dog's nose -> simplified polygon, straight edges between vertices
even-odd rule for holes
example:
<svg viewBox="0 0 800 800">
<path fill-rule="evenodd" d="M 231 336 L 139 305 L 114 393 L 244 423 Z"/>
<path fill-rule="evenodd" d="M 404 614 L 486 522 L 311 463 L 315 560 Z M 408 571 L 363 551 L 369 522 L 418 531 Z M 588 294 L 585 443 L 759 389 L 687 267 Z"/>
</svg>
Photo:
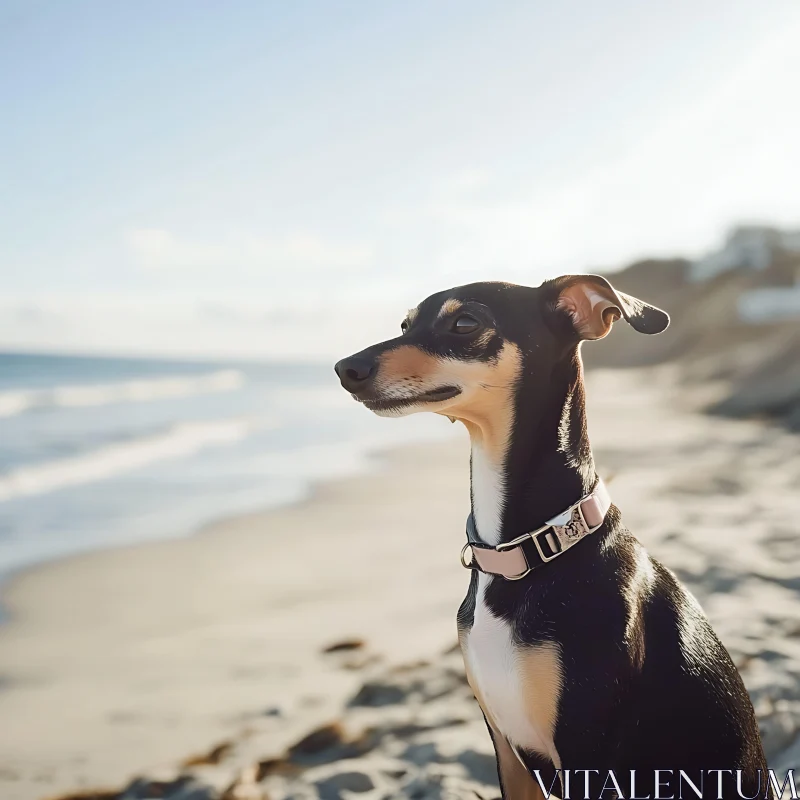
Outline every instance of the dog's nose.
<svg viewBox="0 0 800 800">
<path fill-rule="evenodd" d="M 375 368 L 375 362 L 359 357 L 350 357 L 341 360 L 334 367 L 335 371 L 338 376 L 343 387 L 347 390 L 353 393 L 364 387 L 365 383 L 373 373 Z"/>
</svg>

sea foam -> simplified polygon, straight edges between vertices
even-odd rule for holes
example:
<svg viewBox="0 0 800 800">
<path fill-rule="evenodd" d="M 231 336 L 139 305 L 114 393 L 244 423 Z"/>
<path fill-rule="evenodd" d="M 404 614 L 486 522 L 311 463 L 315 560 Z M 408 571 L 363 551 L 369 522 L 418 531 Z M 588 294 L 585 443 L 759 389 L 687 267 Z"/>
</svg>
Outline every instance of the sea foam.
<svg viewBox="0 0 800 800">
<path fill-rule="evenodd" d="M 239 418 L 210 422 L 177 424 L 164 433 L 105 447 L 77 456 L 19 468 L 0 476 L 0 503 L 19 497 L 38 495 L 66 487 L 90 483 L 141 468 L 157 461 L 185 457 L 207 447 L 230 444 L 245 438 L 255 425 L 252 420 Z"/>
<path fill-rule="evenodd" d="M 115 404 L 148 402 L 161 399 L 188 397 L 194 395 L 235 391 L 245 383 L 245 376 L 239 370 L 227 369 L 199 375 L 141 379 L 111 383 L 79 385 L 67 385 L 44 389 L 20 389 L 0 392 L 0 417 L 11 417 L 31 410 L 57 407 L 66 408 L 95 407 Z"/>
</svg>

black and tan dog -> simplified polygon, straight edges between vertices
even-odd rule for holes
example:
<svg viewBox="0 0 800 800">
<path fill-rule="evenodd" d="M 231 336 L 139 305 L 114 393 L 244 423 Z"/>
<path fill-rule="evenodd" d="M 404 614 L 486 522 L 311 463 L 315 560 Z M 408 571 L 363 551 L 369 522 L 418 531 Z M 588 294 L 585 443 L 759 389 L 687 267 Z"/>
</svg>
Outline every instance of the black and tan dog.
<svg viewBox="0 0 800 800">
<path fill-rule="evenodd" d="M 601 276 L 564 276 L 534 288 L 498 283 L 477 283 L 434 294 L 408 313 L 400 336 L 368 348 L 335 365 L 342 385 L 370 410 L 388 417 L 429 410 L 463 422 L 471 438 L 471 512 L 463 563 L 473 569 L 469 591 L 458 613 L 459 635 L 469 682 L 483 711 L 495 748 L 504 798 L 541 797 L 537 776 L 563 794 L 565 771 L 586 770 L 571 795 L 583 798 L 586 779 L 590 797 L 599 797 L 610 769 L 628 783 L 630 770 L 635 770 L 638 797 L 659 797 L 655 781 L 682 770 L 705 797 L 737 797 L 737 770 L 742 796 L 767 795 L 766 765 L 752 704 L 735 667 L 694 598 L 667 569 L 650 557 L 626 528 L 597 476 L 587 435 L 580 345 L 583 340 L 603 338 L 620 317 L 641 333 L 654 334 L 665 330 L 670 320 L 665 312 L 616 290 Z"/>
</svg>

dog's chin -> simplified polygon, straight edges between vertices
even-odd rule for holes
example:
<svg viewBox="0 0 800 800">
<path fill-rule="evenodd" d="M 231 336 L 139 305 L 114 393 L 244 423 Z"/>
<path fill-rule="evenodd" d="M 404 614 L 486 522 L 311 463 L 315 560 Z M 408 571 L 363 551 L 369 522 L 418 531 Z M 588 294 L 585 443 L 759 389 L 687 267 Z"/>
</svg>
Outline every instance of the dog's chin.
<svg viewBox="0 0 800 800">
<path fill-rule="evenodd" d="M 355 398 L 376 415 L 384 417 L 400 417 L 424 411 L 439 411 L 444 403 L 460 395 L 462 390 L 455 386 L 443 386 L 417 395 L 401 397 L 391 397 Z"/>
</svg>

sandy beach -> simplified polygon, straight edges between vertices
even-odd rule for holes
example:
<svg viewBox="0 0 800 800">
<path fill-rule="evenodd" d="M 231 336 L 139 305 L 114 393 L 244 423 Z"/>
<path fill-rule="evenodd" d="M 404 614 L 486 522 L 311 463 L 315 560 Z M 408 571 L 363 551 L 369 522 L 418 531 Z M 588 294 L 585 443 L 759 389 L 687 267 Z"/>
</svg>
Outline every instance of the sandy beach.
<svg viewBox="0 0 800 800">
<path fill-rule="evenodd" d="M 0 629 L 0 792 L 3 800 L 30 800 L 105 786 L 108 793 L 80 797 L 137 797 L 226 798 L 337 797 L 352 791 L 363 797 L 496 797 L 489 739 L 462 675 L 455 645 L 455 614 L 469 579 L 457 560 L 468 506 L 468 444 L 465 432 L 453 426 L 451 441 L 403 448 L 374 456 L 370 474 L 321 484 L 303 504 L 213 524 L 191 538 L 105 551 L 51 563 L 20 575 L 2 587 L 2 600 L 11 617 Z M 599 370 L 589 375 L 589 425 L 597 463 L 628 525 L 658 559 L 675 571 L 697 596 L 738 666 L 757 707 L 770 767 L 800 767 L 800 539 L 797 534 L 800 438 L 768 423 L 716 419 L 698 411 L 717 397 L 713 384 L 697 390 L 681 384 L 673 367 L 631 371 Z M 161 794 L 147 793 L 158 780 Z"/>
</svg>

